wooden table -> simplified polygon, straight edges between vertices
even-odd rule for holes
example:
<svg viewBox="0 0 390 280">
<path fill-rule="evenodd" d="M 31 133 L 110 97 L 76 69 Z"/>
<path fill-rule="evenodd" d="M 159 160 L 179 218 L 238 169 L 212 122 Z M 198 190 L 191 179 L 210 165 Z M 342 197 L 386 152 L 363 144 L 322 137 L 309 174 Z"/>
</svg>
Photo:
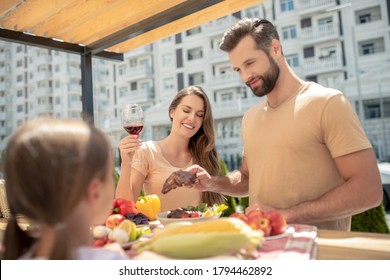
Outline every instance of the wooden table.
<svg viewBox="0 0 390 280">
<path fill-rule="evenodd" d="M 317 230 L 316 247 L 316 251 L 314 259 L 321 260 L 390 260 L 390 234 L 383 234 L 360 232 L 351 232 L 328 230 Z M 6 219 L 0 219 L 0 241 L 2 240 L 2 236 L 6 223 Z M 29 224 L 25 222 L 20 225 L 25 228 Z"/>
<path fill-rule="evenodd" d="M 318 230 L 318 236 L 316 241 L 317 247 L 317 251 L 315 259 L 322 260 L 390 260 L 390 234 L 383 234 L 360 232 L 351 232 L 328 230 Z"/>
</svg>

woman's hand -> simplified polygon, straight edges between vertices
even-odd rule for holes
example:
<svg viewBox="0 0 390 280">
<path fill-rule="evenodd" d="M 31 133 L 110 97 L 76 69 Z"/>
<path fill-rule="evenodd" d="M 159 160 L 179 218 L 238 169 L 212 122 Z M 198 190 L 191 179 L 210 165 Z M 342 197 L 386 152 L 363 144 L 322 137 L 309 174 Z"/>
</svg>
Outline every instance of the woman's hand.
<svg viewBox="0 0 390 280">
<path fill-rule="evenodd" d="M 139 135 L 129 135 L 125 137 L 119 142 L 119 144 L 120 154 L 122 159 L 122 163 L 131 163 L 133 160 L 136 150 L 140 148 L 142 142 Z"/>
<path fill-rule="evenodd" d="M 208 189 L 213 182 L 213 180 L 209 173 L 203 168 L 201 166 L 197 165 L 193 165 L 184 170 L 186 171 L 194 173 L 196 173 L 197 178 L 194 184 L 193 184 L 190 186 L 201 191 L 208 191 Z"/>
</svg>

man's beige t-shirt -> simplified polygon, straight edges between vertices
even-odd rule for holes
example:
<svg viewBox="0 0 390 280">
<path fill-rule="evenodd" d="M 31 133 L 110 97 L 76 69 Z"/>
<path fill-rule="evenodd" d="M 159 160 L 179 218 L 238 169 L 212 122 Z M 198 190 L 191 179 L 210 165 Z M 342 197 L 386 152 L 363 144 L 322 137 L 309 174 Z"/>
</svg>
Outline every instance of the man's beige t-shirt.
<svg viewBox="0 0 390 280">
<path fill-rule="evenodd" d="M 302 91 L 289 99 L 275 109 L 270 108 L 265 99 L 245 113 L 243 120 L 242 129 L 244 148 L 244 153 L 249 169 L 249 204 L 260 201 L 272 207 L 279 208 L 285 208 L 293 206 L 305 201 L 316 199 L 333 188 L 341 184 L 343 180 L 339 174 L 333 159 L 334 158 L 372 147 L 362 128 L 356 114 L 348 101 L 340 91 L 323 87 L 314 83 L 307 83 Z M 315 224 L 320 228 L 350 230 L 351 217 L 343 219 L 336 220 Z"/>
<path fill-rule="evenodd" d="M 164 183 L 169 176 L 174 172 L 180 169 L 184 169 L 192 165 L 193 161 L 191 160 L 186 166 L 178 167 L 168 161 L 163 155 L 157 141 L 147 141 L 142 144 L 141 148 L 137 150 L 136 157 L 140 162 L 133 163 L 132 167 L 145 176 L 144 187 L 145 194 L 157 194 L 160 198 L 162 211 L 172 210 L 180 207 L 195 206 L 200 203 L 202 194 L 200 191 L 186 187 L 180 187 L 170 191 L 166 194 L 162 194 L 161 191 Z"/>
</svg>

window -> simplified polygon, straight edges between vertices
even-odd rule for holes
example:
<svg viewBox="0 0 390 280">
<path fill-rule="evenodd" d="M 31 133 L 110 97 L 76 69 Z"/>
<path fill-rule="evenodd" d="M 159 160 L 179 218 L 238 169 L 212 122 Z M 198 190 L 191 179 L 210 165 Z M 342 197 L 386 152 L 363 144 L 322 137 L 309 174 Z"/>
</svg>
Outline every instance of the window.
<svg viewBox="0 0 390 280">
<path fill-rule="evenodd" d="M 189 61 L 203 58 L 203 52 L 201 47 L 197 47 L 199 48 L 196 48 L 188 50 L 187 55 L 187 60 Z"/>
<path fill-rule="evenodd" d="M 77 102 L 81 101 L 81 97 L 76 95 L 73 95 L 69 96 L 70 103 L 71 102 Z"/>
<path fill-rule="evenodd" d="M 327 18 L 322 18 L 318 20 L 318 25 L 321 26 L 331 24 L 333 22 L 333 18 L 331 17 L 325 17 Z"/>
<path fill-rule="evenodd" d="M 18 82 L 22 82 L 23 80 L 23 75 L 19 75 L 16 77 L 16 81 Z"/>
<path fill-rule="evenodd" d="M 179 68 L 183 67 L 183 56 L 182 49 L 176 49 L 176 67 Z"/>
<path fill-rule="evenodd" d="M 380 107 L 380 104 L 378 103 L 376 104 L 371 104 L 367 105 L 366 110 L 365 108 L 366 113 L 366 116 L 364 116 L 368 119 L 372 119 L 379 118 L 381 117 Z"/>
<path fill-rule="evenodd" d="M 298 54 L 294 54 L 290 55 L 286 55 L 286 58 L 287 62 L 290 66 L 291 67 L 298 67 L 299 65 L 299 61 Z"/>
<path fill-rule="evenodd" d="M 163 80 L 163 84 L 164 90 L 166 90 L 173 89 L 174 85 L 174 79 L 172 78 L 167 78 Z"/>
<path fill-rule="evenodd" d="M 162 57 L 162 65 L 165 66 L 169 66 L 173 65 L 173 54 L 169 53 L 170 54 L 164 54 Z"/>
<path fill-rule="evenodd" d="M 294 1 L 292 0 L 281 0 L 280 2 L 281 12 L 285 12 L 289 11 L 294 10 Z"/>
<path fill-rule="evenodd" d="M 386 118 L 390 117 L 390 98 L 386 97 L 388 98 L 364 100 L 363 103 L 364 110 L 366 119 L 375 119 L 380 118 L 382 117 L 381 106 L 382 104 L 383 108 L 383 113 L 385 118 Z"/>
<path fill-rule="evenodd" d="M 371 22 L 371 15 L 369 14 L 366 14 L 358 16 L 358 20 L 360 24 L 362 24 L 366 23 Z"/>
<path fill-rule="evenodd" d="M 314 51 L 314 47 L 306 47 L 308 48 L 304 48 L 304 58 L 307 58 L 314 57 L 315 53 Z"/>
<path fill-rule="evenodd" d="M 376 53 L 380 53 L 385 51 L 384 39 L 383 37 L 381 38 L 372 39 L 365 41 L 359 42 L 359 55 L 370 55 Z"/>
<path fill-rule="evenodd" d="M 367 55 L 375 53 L 375 50 L 374 43 L 369 43 L 367 44 L 362 44 L 361 47 L 361 54 L 363 55 Z"/>
<path fill-rule="evenodd" d="M 175 35 L 175 42 L 176 44 L 180 44 L 182 42 L 181 33 L 179 33 Z"/>
<path fill-rule="evenodd" d="M 204 83 L 204 76 L 203 72 L 199 72 L 201 73 L 197 73 L 191 74 L 189 76 L 189 85 L 198 85 Z"/>
<path fill-rule="evenodd" d="M 136 91 L 137 89 L 137 82 L 131 82 L 131 91 Z"/>
<path fill-rule="evenodd" d="M 167 43 L 172 41 L 172 37 L 170 35 L 169 37 L 163 38 L 162 41 L 163 43 Z"/>
<path fill-rule="evenodd" d="M 16 64 L 16 68 L 17 66 L 18 68 L 23 66 L 23 61 L 22 60 L 18 60 Z"/>
<path fill-rule="evenodd" d="M 232 68 L 229 66 L 223 66 L 225 67 L 220 67 L 217 71 L 217 73 L 222 75 L 227 74 L 232 72 Z"/>
<path fill-rule="evenodd" d="M 132 67 L 136 67 L 137 65 L 137 59 L 135 58 L 131 58 L 129 62 L 129 66 Z"/>
<path fill-rule="evenodd" d="M 233 100 L 233 93 L 222 93 L 221 96 L 221 101 L 228 101 Z"/>
<path fill-rule="evenodd" d="M 149 59 L 145 58 L 146 59 L 140 59 L 139 61 L 139 65 L 144 66 L 148 66 L 149 64 Z"/>
<path fill-rule="evenodd" d="M 18 105 L 17 108 L 17 112 L 23 112 L 23 105 Z"/>
<path fill-rule="evenodd" d="M 23 95 L 23 90 L 19 89 L 21 90 L 17 90 L 17 97 L 22 97 Z"/>
<path fill-rule="evenodd" d="M 328 47 L 322 48 L 320 50 L 320 54 L 319 59 L 324 59 L 334 57 L 336 54 L 336 50 L 334 46 L 330 46 L 332 47 Z"/>
<path fill-rule="evenodd" d="M 259 11 L 257 5 L 256 7 L 252 7 L 247 9 L 246 12 L 246 17 L 251 18 L 259 18 L 260 16 Z"/>
<path fill-rule="evenodd" d="M 198 27 L 197 27 L 190 29 L 186 31 L 186 36 L 192 36 L 190 35 L 200 34 L 201 32 L 202 31 L 200 26 Z"/>
<path fill-rule="evenodd" d="M 381 12 L 381 7 L 379 6 L 373 6 L 375 7 L 366 8 L 362 10 L 358 11 L 357 10 L 355 14 L 356 18 L 356 23 L 359 24 L 366 24 L 371 22 L 380 20 L 382 19 Z"/>
<path fill-rule="evenodd" d="M 119 90 L 119 96 L 121 97 L 125 97 L 127 95 L 128 89 L 127 87 L 120 87 Z"/>
<path fill-rule="evenodd" d="M 126 65 L 120 65 L 118 68 L 118 75 L 122 76 L 125 75 L 126 71 Z"/>
<path fill-rule="evenodd" d="M 292 26 L 289 26 L 282 28 L 282 33 L 283 39 L 292 39 L 297 37 L 296 30 L 296 29 L 295 25 L 290 25 Z"/>
<path fill-rule="evenodd" d="M 61 103 L 61 97 L 55 97 L 55 103 L 56 105 L 60 105 Z"/>
<path fill-rule="evenodd" d="M 311 27 L 312 26 L 311 19 L 312 18 L 304 18 L 306 19 L 302 19 L 301 22 L 301 27 L 302 29 Z"/>
<path fill-rule="evenodd" d="M 17 46 L 16 51 L 18 53 L 22 52 L 23 50 L 22 46 Z"/>
<path fill-rule="evenodd" d="M 307 81 L 318 82 L 318 80 L 317 76 L 307 76 L 306 79 Z"/>
</svg>

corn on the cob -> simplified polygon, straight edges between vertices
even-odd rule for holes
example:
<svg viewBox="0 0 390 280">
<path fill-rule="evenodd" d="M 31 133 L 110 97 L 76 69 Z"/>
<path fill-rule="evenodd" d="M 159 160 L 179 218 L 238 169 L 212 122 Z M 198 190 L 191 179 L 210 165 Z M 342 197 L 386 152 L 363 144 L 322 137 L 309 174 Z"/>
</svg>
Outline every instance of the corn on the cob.
<svg viewBox="0 0 390 280">
<path fill-rule="evenodd" d="M 185 259 L 205 258 L 225 254 L 237 253 L 241 250 L 250 251 L 262 244 L 263 236 L 263 231 L 253 231 L 245 222 L 235 218 L 221 218 L 219 219 L 200 222 L 189 225 L 184 225 L 168 227 L 160 231 L 156 232 L 152 238 L 142 243 L 135 244 L 135 249 L 139 251 L 146 250 L 150 250 L 155 252 L 172 258 Z"/>
</svg>

